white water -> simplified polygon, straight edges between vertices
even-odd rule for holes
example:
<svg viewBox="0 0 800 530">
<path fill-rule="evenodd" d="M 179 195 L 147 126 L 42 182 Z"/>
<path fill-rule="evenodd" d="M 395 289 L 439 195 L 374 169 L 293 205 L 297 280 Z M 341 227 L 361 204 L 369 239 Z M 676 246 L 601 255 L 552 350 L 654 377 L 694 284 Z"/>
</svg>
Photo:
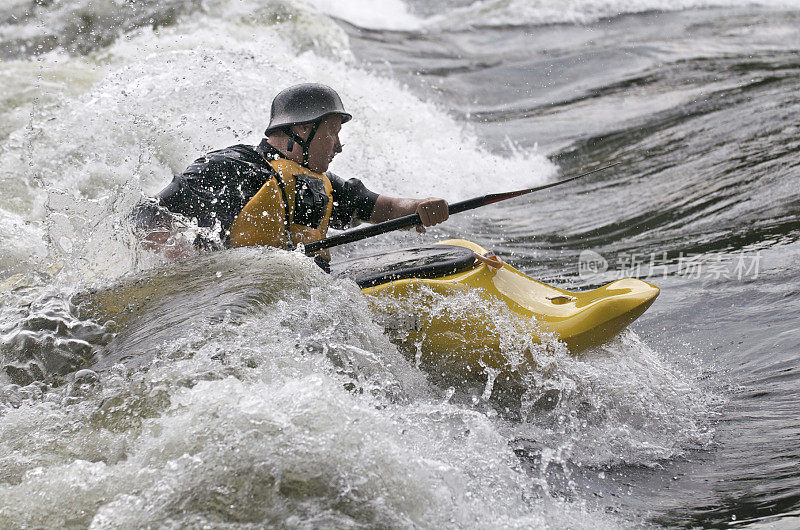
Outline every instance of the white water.
<svg viewBox="0 0 800 530">
<path fill-rule="evenodd" d="M 253 249 L 223 255 L 181 277 L 170 266 L 159 269 L 185 297 L 162 290 L 150 295 L 143 311 L 122 312 L 114 325 L 95 317 L 68 318 L 68 296 L 91 283 L 104 289 L 120 278 L 158 266 L 160 261 L 137 248 L 124 222 L 137 199 L 156 192 L 202 152 L 236 143 L 256 143 L 266 122 L 270 99 L 282 88 L 301 81 L 325 82 L 339 90 L 354 119 L 342 132 L 345 149 L 331 168 L 342 176 L 360 176 L 372 190 L 401 195 L 438 195 L 453 199 L 540 183 L 554 174 L 554 167 L 535 150 L 505 157 L 486 151 L 474 131 L 396 81 L 361 68 L 350 54 L 347 36 L 328 16 L 333 4 L 302 7 L 276 2 L 206 3 L 202 8 L 184 7 L 175 25 L 126 29 L 113 43 L 79 56 L 60 48 L 35 58 L 0 62 L 0 152 L 0 265 L 2 276 L 63 268 L 54 278 L 29 280 L 33 287 L 3 294 L 2 342 L 6 359 L 25 350 L 26 339 L 58 351 L 64 327 L 107 326 L 120 334 L 100 355 L 110 360 L 95 383 L 91 376 L 50 390 L 36 383 L 21 387 L 3 382 L 0 421 L 0 525 L 122 527 L 251 523 L 293 526 L 491 527 L 611 527 L 628 523 L 592 509 L 591 498 L 564 499 L 547 491 L 548 464 L 603 466 L 621 462 L 648 467 L 709 442 L 708 414 L 714 400 L 631 336 L 599 352 L 596 362 L 533 349 L 545 372 L 532 376 L 526 423 L 502 420 L 479 391 L 474 404 L 451 401 L 389 343 L 353 283 L 332 280 L 295 254 Z M 55 3 L 25 24 L 0 27 L 2 39 L 69 33 L 77 15 L 84 11 L 124 20 L 126 11 L 113 3 Z M 390 3 L 384 13 L 368 15 L 364 4 L 347 2 L 338 17 L 369 26 L 413 27 L 416 17 L 401 3 Z M 534 439 L 543 446 L 543 472 L 533 477 L 522 469 L 510 440 Z M 48 322 L 66 322 L 59 330 L 29 331 L 26 319 L 32 315 Z M 533 405 L 550 390 L 560 397 L 549 410 L 537 413 Z M 114 360 L 116 356 L 148 359 L 144 366 Z M 519 336 L 519 352 L 532 347 Z"/>
<path fill-rule="evenodd" d="M 272 9 L 240 4 L 223 18 L 200 14 L 189 16 L 181 25 L 157 31 L 139 29 L 91 56 L 76 58 L 54 52 L 29 63 L 0 63 L 0 71 L 14 70 L 7 79 L 26 79 L 25 84 L 9 83 L 17 105 L 1 111 L 19 126 L 10 132 L 0 151 L 0 180 L 10 186 L 11 196 L 3 198 L 1 206 L 20 234 L 2 240 L 3 255 L 21 261 L 31 256 L 14 249 L 20 238 L 30 243 L 42 239 L 45 195 L 40 187 L 63 189 L 79 199 L 108 197 L 120 192 L 120 186 L 140 187 L 144 194 L 155 194 L 202 152 L 236 143 L 257 143 L 268 118 L 270 100 L 280 89 L 297 82 L 313 80 L 335 86 L 344 96 L 346 107 L 356 117 L 341 134 L 346 148 L 331 167 L 343 176 L 359 176 L 370 188 L 389 194 L 413 196 L 438 195 L 454 200 L 493 190 L 502 190 L 539 182 L 553 170 L 540 154 L 526 152 L 510 160 L 483 151 L 475 135 L 432 104 L 417 99 L 396 82 L 364 71 L 354 63 L 347 48 L 347 36 L 331 21 L 318 13 L 281 6 Z M 293 18 L 288 22 L 268 23 L 277 12 Z"/>
<path fill-rule="evenodd" d="M 549 477 L 570 473 L 569 466 L 653 465 L 709 443 L 708 415 L 711 399 L 630 335 L 580 360 L 559 349 L 535 347 L 524 334 L 509 337 L 507 356 L 532 355 L 539 368 L 531 375 L 521 411 L 529 416 L 525 422 L 502 420 L 487 392 L 479 389 L 471 403 L 448 402 L 451 395 L 425 381 L 425 375 L 398 354 L 373 319 L 355 284 L 332 280 L 298 255 L 280 251 L 247 249 L 213 257 L 188 269 L 193 280 L 180 285 L 181 274 L 166 278 L 168 288 L 142 298 L 143 308 L 119 315 L 117 342 L 105 355 L 135 354 L 151 361 L 115 364 L 100 371 L 99 381 L 90 376 L 45 392 L 37 385 L 3 387 L 0 437 L 6 456 L 1 459 L 0 526 L 79 524 L 97 527 L 239 523 L 340 526 L 360 524 L 399 527 L 611 527 L 627 524 L 592 509 L 592 498 L 565 500 L 550 491 Z M 531 476 L 511 451 L 520 438 L 540 445 L 541 470 Z M 488 308 L 486 317 L 502 326 L 506 315 Z M 111 298 L 101 294 L 99 300 L 119 301 L 125 290 Z M 193 312 L 185 308 L 187 299 L 200 306 Z M 172 322 L 168 330 L 160 330 L 160 322 Z"/>
</svg>

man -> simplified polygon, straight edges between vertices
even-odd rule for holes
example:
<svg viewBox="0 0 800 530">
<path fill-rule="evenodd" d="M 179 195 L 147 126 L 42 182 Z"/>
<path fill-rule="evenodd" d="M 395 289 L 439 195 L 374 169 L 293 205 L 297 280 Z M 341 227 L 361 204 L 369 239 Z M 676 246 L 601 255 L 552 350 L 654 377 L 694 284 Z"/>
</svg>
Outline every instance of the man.
<svg viewBox="0 0 800 530">
<path fill-rule="evenodd" d="M 223 245 L 231 247 L 258 245 L 290 248 L 326 237 L 328 227 L 343 229 L 357 221 L 376 223 L 415 213 L 419 214 L 423 226 L 434 225 L 448 219 L 448 203 L 438 198 L 418 199 L 396 198 L 377 194 L 369 190 L 357 179 L 344 180 L 327 171 L 332 159 L 343 150 L 338 135 L 342 125 L 353 117 L 345 111 L 338 93 L 322 84 L 301 84 L 283 90 L 272 101 L 270 122 L 259 146 L 238 145 L 212 152 L 197 160 L 156 196 L 160 205 L 172 212 L 195 220 L 200 227 L 215 228 Z M 330 254 L 326 250 L 315 254 L 315 260 L 327 271 Z"/>
</svg>

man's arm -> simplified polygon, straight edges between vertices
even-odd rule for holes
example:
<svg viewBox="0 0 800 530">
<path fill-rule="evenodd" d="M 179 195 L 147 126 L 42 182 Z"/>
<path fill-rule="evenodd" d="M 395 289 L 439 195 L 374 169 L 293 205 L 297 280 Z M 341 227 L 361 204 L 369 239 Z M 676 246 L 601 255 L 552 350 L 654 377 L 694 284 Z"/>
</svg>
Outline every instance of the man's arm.
<svg viewBox="0 0 800 530">
<path fill-rule="evenodd" d="M 437 198 L 416 199 L 404 198 L 396 198 L 383 195 L 379 195 L 374 206 L 369 222 L 377 223 L 416 213 L 420 216 L 423 226 L 417 226 L 417 231 L 424 232 L 424 226 L 432 226 L 447 220 L 449 216 L 447 200 Z"/>
<path fill-rule="evenodd" d="M 197 248 L 184 234 L 185 227 L 180 221 L 176 222 L 174 215 L 158 204 L 157 199 L 146 199 L 135 206 L 131 214 L 132 222 L 135 233 L 138 237 L 141 247 L 145 250 L 161 254 L 171 261 L 181 260 L 197 254 Z"/>
<path fill-rule="evenodd" d="M 358 220 L 376 223 L 419 212 L 423 225 L 417 227 L 417 231 L 424 232 L 424 226 L 431 226 L 448 219 L 448 203 L 442 199 L 433 198 L 421 199 L 396 198 L 384 195 L 379 195 L 367 189 L 359 179 L 350 179 L 346 181 L 329 171 L 327 175 L 333 187 L 334 209 L 331 221 L 331 226 L 338 229 L 344 229 L 354 220 Z"/>
</svg>

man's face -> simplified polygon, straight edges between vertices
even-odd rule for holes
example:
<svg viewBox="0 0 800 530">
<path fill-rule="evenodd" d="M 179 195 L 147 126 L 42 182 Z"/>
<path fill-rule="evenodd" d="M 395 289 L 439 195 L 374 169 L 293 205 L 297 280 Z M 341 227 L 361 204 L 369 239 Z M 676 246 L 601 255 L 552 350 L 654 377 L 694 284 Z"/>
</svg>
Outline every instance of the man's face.
<svg viewBox="0 0 800 530">
<path fill-rule="evenodd" d="M 329 115 L 321 122 L 311 143 L 309 149 L 308 167 L 313 171 L 318 172 L 326 172 L 330 163 L 336 155 L 342 151 L 342 147 L 338 135 L 341 129 L 341 116 L 337 115 Z"/>
</svg>

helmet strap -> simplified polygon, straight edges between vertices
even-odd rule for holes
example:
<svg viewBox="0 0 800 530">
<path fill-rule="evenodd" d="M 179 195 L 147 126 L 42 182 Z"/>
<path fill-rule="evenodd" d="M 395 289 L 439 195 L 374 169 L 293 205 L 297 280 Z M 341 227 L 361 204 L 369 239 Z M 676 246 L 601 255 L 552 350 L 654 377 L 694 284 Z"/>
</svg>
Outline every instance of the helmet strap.
<svg viewBox="0 0 800 530">
<path fill-rule="evenodd" d="M 292 151 L 294 147 L 294 143 L 301 145 L 303 157 L 302 165 L 307 167 L 309 158 L 309 151 L 310 145 L 320 125 L 322 120 L 319 120 L 314 122 L 308 137 L 304 139 L 294 132 L 289 125 L 282 130 L 289 138 L 287 142 L 287 151 Z"/>
<path fill-rule="evenodd" d="M 321 120 L 314 123 L 310 132 L 303 146 L 303 166 L 308 167 L 309 151 L 310 145 L 312 141 L 315 136 L 321 122 Z"/>
<path fill-rule="evenodd" d="M 293 151 L 295 142 L 302 147 L 304 147 L 305 141 L 299 135 L 292 131 L 291 126 L 286 126 L 281 130 L 288 136 L 287 147 L 287 151 Z"/>
</svg>

